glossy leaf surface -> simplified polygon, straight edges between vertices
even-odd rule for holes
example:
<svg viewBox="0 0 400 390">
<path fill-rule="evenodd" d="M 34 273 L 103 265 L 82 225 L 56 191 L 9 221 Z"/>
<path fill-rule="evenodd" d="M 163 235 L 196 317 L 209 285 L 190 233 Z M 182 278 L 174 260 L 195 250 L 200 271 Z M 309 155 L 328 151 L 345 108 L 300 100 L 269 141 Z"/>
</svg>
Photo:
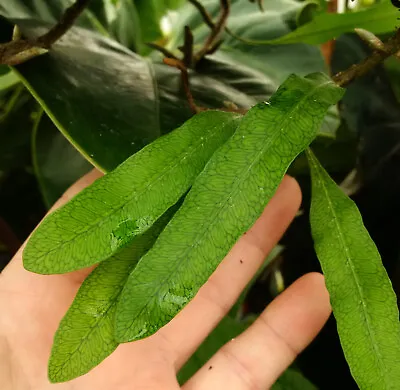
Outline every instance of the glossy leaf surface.
<svg viewBox="0 0 400 390">
<path fill-rule="evenodd" d="M 128 280 L 118 305 L 116 319 L 116 339 L 123 342 L 150 336 L 170 320 L 192 299 L 236 241 L 255 221 L 275 192 L 291 162 L 315 137 L 328 108 L 339 100 L 343 91 L 322 74 L 314 74 L 304 78 L 292 75 L 278 90 L 269 102 L 259 103 L 246 114 L 232 138 L 217 151 L 195 182 L 183 205 L 160 236 L 153 247 L 140 261 Z"/>
<path fill-rule="evenodd" d="M 48 54 L 28 62 L 18 68 L 26 84 L 59 129 L 92 164 L 105 172 L 113 169 L 131 155 L 159 136 L 176 128 L 192 116 L 186 97 L 182 90 L 179 71 L 162 64 L 160 56 L 152 55 L 154 62 L 134 54 L 118 43 L 86 29 L 73 28 Z M 326 69 L 319 48 L 304 44 L 267 46 L 249 46 L 227 36 L 221 51 L 203 61 L 191 75 L 191 90 L 197 104 L 202 107 L 221 108 L 227 102 L 235 104 L 239 107 L 248 108 L 262 100 L 268 99 L 292 72 L 301 75 Z M 234 1 L 229 26 L 234 32 L 253 39 L 272 39 L 288 33 L 295 27 L 296 16 L 304 4 L 293 0 L 269 0 L 268 12 L 261 13 L 257 7 L 245 0 Z M 124 0 L 119 7 L 110 6 L 111 10 L 107 17 L 96 14 L 110 34 L 130 47 L 137 35 L 131 12 L 121 12 L 124 6 L 134 0 Z M 13 18 L 24 18 L 17 21 L 29 37 L 47 30 L 39 21 L 27 21 L 25 18 L 35 18 L 50 21 L 32 8 L 31 15 L 21 0 L 1 4 L 0 11 Z M 201 18 L 191 3 L 179 12 L 179 20 L 174 24 L 171 39 L 172 50 L 177 50 L 183 33 L 183 22 L 193 26 L 197 44 L 204 39 L 209 30 L 202 25 Z M 338 124 L 338 116 L 335 112 L 333 121 L 329 121 L 322 131 L 334 132 Z M 219 0 L 206 1 L 206 6 L 211 4 L 215 12 L 219 6 Z M 25 12 L 11 13 L 14 4 L 24 8 Z M 9 35 L 3 34 L 0 39 L 9 40 Z M 37 0 L 37 4 L 47 3 Z"/>
<path fill-rule="evenodd" d="M 142 235 L 137 237 L 128 247 L 124 248 L 117 254 L 101 264 L 85 279 L 67 313 L 62 320 L 56 333 L 49 363 L 49 378 L 52 383 L 68 381 L 86 373 L 100 363 L 117 348 L 118 344 L 114 339 L 114 317 L 117 300 L 130 272 L 140 258 L 151 246 L 170 218 L 176 210 L 175 205 L 157 221 L 152 228 Z"/>
<path fill-rule="evenodd" d="M 131 241 L 135 236 L 143 233 L 170 207 L 186 192 L 216 149 L 224 143 L 236 129 L 240 116 L 226 112 L 208 111 L 197 115 L 173 132 L 160 138 L 131 157 L 112 172 L 99 179 L 89 187 L 85 189 L 68 203 L 47 217 L 33 234 L 25 248 L 23 257 L 25 269 L 42 274 L 63 273 L 79 269 L 105 260 Z"/>
<path fill-rule="evenodd" d="M 84 156 L 102 171 L 110 171 L 131 155 L 161 135 L 158 119 L 154 114 L 157 110 L 152 72 L 148 62 L 111 40 L 103 38 L 93 32 L 79 28 L 73 28 L 66 37 L 54 46 L 50 55 L 42 56 L 17 67 L 23 82 L 40 103 L 45 111 L 59 129 L 79 150 Z M 27 29 L 35 35 L 46 30 L 32 27 Z M 36 26 L 37 23 L 25 22 L 25 26 Z"/>
<path fill-rule="evenodd" d="M 353 376 L 361 389 L 400 389 L 400 336 L 399 315 L 395 294 L 376 247 L 363 224 L 361 216 L 355 204 L 343 192 L 329 176 L 309 150 L 308 157 L 312 175 L 312 198 L 310 218 L 315 249 L 323 270 L 333 309 L 343 350 Z"/>
</svg>

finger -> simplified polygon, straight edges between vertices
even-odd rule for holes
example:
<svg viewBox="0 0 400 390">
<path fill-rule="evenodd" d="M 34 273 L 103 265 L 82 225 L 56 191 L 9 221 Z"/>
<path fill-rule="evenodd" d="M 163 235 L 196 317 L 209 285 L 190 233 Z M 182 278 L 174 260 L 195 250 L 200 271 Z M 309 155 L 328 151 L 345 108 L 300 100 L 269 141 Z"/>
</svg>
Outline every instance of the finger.
<svg viewBox="0 0 400 390">
<path fill-rule="evenodd" d="M 26 292 L 30 294 L 43 295 L 49 294 L 53 296 L 55 301 L 61 295 L 70 297 L 69 290 L 76 292 L 78 287 L 91 270 L 91 268 L 62 275 L 49 275 L 43 276 L 26 271 L 23 267 L 22 258 L 22 253 L 25 243 L 19 250 L 13 259 L 1 274 L 1 281 L 2 290 L 12 291 L 20 294 Z M 102 173 L 94 169 L 71 186 L 62 196 L 51 209 L 49 213 L 66 203 L 74 196 L 97 179 L 102 176 Z"/>
<path fill-rule="evenodd" d="M 221 348 L 186 384 L 182 389 L 187 390 L 202 390 L 226 388 L 233 390 L 266 389 L 271 387 L 286 368 L 292 363 L 295 358 L 316 336 L 330 315 L 331 310 L 328 293 L 325 287 L 323 275 L 314 273 L 303 276 L 270 304 L 253 325 L 238 337 Z"/>
<path fill-rule="evenodd" d="M 293 178 L 286 176 L 282 182 L 275 195 L 271 200 L 261 216 L 250 230 L 244 235 L 239 240 L 206 283 L 187 307 L 167 325 L 158 332 L 155 337 L 158 343 L 160 338 L 165 342 L 173 352 L 175 364 L 177 371 L 183 365 L 212 330 L 229 310 L 262 263 L 266 256 L 275 245 L 294 217 L 300 204 L 301 194 L 298 184 Z"/>
</svg>

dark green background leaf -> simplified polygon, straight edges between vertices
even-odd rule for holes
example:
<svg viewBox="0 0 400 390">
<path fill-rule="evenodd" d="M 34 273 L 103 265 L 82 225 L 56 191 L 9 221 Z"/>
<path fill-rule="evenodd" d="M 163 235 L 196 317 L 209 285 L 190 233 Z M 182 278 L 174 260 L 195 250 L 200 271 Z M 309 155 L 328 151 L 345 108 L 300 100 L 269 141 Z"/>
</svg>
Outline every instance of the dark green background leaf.
<svg viewBox="0 0 400 390">
<path fill-rule="evenodd" d="M 38 100 L 46 112 L 63 133 L 93 165 L 104 171 L 109 171 L 138 150 L 161 135 L 159 122 L 157 117 L 158 105 L 153 84 L 153 77 L 150 64 L 140 57 L 112 41 L 100 38 L 90 31 L 74 27 L 68 34 L 68 39 L 64 39 L 54 46 L 50 55 L 43 56 L 18 67 L 18 72 L 22 75 L 23 81 Z"/>
<path fill-rule="evenodd" d="M 86 158 L 103 171 L 112 169 L 133 153 L 162 134 L 167 133 L 181 124 L 192 115 L 185 96 L 182 90 L 179 72 L 159 63 L 160 59 L 156 54 L 154 64 L 135 55 L 116 43 L 84 29 L 75 28 L 55 46 L 51 53 L 31 61 L 18 68 L 24 78 L 49 115 L 64 134 L 81 152 Z M 284 79 L 291 73 L 304 74 L 325 69 L 324 61 L 318 48 L 300 44 L 289 47 L 285 45 L 273 47 L 250 47 L 227 37 L 227 42 L 219 53 L 203 61 L 191 75 L 191 90 L 199 107 L 223 108 L 225 101 L 235 103 L 238 107 L 248 108 L 261 100 L 268 99 Z M 289 32 L 294 28 L 297 14 L 304 5 L 294 0 L 269 0 L 271 12 L 261 13 L 254 5 L 245 0 L 241 0 L 234 3 L 230 28 L 252 38 L 280 36 Z M 199 24 L 200 18 L 192 5 L 188 4 L 179 20 L 191 24 L 194 18 Z M 329 132 L 334 132 L 338 124 L 337 113 L 333 112 L 333 121 L 326 121 Z M 182 31 L 177 23 L 172 36 L 171 45 L 177 44 Z M 204 38 L 207 30 L 194 26 L 196 40 Z M 20 26 L 31 27 L 39 23 L 19 21 Z M 211 4 L 218 5 L 218 0 L 213 0 Z"/>
<path fill-rule="evenodd" d="M 0 170 L 5 171 L 9 171 L 18 167 L 24 167 L 28 165 L 30 161 L 30 146 L 31 132 L 33 121 L 30 115 L 31 111 L 37 108 L 37 104 L 27 91 L 23 87 L 22 85 L 18 85 L 4 94 L 0 100 Z"/>
<path fill-rule="evenodd" d="M 38 115 L 32 136 L 32 158 L 36 176 L 40 185 L 42 194 L 46 205 L 49 208 L 58 200 L 66 189 L 82 176 L 90 170 L 93 166 L 86 160 L 82 156 L 58 130 L 47 115 L 42 113 L 38 113 Z"/>
</svg>

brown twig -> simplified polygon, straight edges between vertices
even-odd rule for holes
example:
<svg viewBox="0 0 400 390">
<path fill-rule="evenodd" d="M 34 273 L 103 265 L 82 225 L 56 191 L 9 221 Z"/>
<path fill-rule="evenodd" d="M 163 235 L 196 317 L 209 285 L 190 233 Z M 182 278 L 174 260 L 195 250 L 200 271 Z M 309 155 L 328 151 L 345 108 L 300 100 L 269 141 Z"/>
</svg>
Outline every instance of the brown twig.
<svg viewBox="0 0 400 390">
<path fill-rule="evenodd" d="M 214 23 L 209 13 L 198 0 L 189 0 L 192 5 L 194 5 L 201 15 L 205 23 L 211 28 L 211 32 L 201 48 L 197 53 L 194 53 L 193 44 L 193 35 L 189 26 L 185 26 L 184 37 L 184 42 L 183 46 L 179 48 L 183 54 L 183 59 L 181 60 L 170 54 L 170 52 L 153 44 L 150 45 L 163 53 L 167 57 L 163 59 L 164 63 L 172 67 L 179 69 L 181 73 L 182 85 L 186 95 L 191 110 L 195 113 L 206 110 L 204 108 L 198 107 L 195 102 L 191 92 L 189 79 L 188 68 L 194 68 L 199 61 L 204 58 L 205 55 L 215 52 L 222 42 L 221 35 L 225 29 L 230 10 L 230 0 L 220 0 L 221 8 L 220 14 L 217 23 Z"/>
<path fill-rule="evenodd" d="M 190 88 L 188 71 L 184 63 L 180 60 L 178 60 L 170 58 L 164 58 L 163 61 L 165 64 L 175 68 L 179 69 L 181 73 L 182 84 L 190 107 L 193 112 L 196 113 L 201 112 L 199 111 L 204 111 L 204 109 L 196 105 L 192 94 Z"/>
<path fill-rule="evenodd" d="M 160 45 L 154 42 L 148 42 L 150 43 L 146 43 L 146 45 L 153 49 L 154 49 L 162 53 L 165 57 L 170 58 L 177 60 L 180 60 L 175 55 L 163 46 Z"/>
<path fill-rule="evenodd" d="M 199 61 L 204 58 L 205 55 L 214 53 L 218 49 L 222 42 L 221 35 L 225 29 L 230 10 L 230 0 L 220 0 L 221 6 L 221 11 L 217 23 L 214 23 L 208 12 L 201 3 L 196 0 L 189 0 L 189 2 L 195 6 L 201 15 L 205 23 L 211 28 L 211 32 L 200 50 L 194 54 L 193 45 L 193 35 L 189 26 L 185 26 L 184 39 L 184 45 L 179 48 L 183 54 L 183 59 L 179 59 L 166 49 L 155 44 L 148 44 L 165 55 L 163 62 L 167 65 L 176 68 L 180 71 L 181 75 L 182 84 L 187 100 L 192 111 L 196 113 L 207 110 L 207 108 L 200 107 L 196 105 L 194 98 L 191 92 L 188 69 L 194 68 Z M 232 103 L 227 103 L 225 107 L 219 109 L 221 110 L 243 114 L 247 111 L 237 107 Z"/>
<path fill-rule="evenodd" d="M 46 33 L 35 39 L 22 39 L 20 38 L 4 44 L 0 44 L 0 64 L 15 65 L 26 61 L 36 56 L 44 53 L 72 27 L 76 20 L 86 7 L 90 0 L 76 0 L 76 2 L 65 11 L 59 22 Z"/>
<path fill-rule="evenodd" d="M 183 62 L 186 68 L 190 68 L 193 64 L 193 35 L 189 27 L 190 26 L 185 26 L 184 31 L 184 44 L 180 49 L 182 52 L 184 56 L 183 58 Z"/>
<path fill-rule="evenodd" d="M 219 50 L 217 49 L 219 49 L 223 42 L 222 38 L 221 40 L 215 42 L 209 49 L 207 53 L 209 55 L 213 54 Z"/>
<path fill-rule="evenodd" d="M 365 75 L 385 60 L 400 51 L 400 29 L 398 29 L 393 37 L 389 39 L 385 44 L 384 42 L 384 47 L 378 50 L 374 50 L 371 55 L 361 62 L 353 65 L 348 69 L 337 74 L 332 78 L 334 82 L 340 86 L 345 87 L 355 79 Z"/>
<path fill-rule="evenodd" d="M 196 7 L 197 11 L 198 10 L 202 17 L 204 22 L 213 30 L 214 30 L 215 26 L 215 24 L 212 19 L 212 18 L 204 6 L 197 0 L 188 0 L 192 5 Z"/>
<path fill-rule="evenodd" d="M 220 0 L 221 8 L 220 14 L 218 20 L 204 44 L 202 48 L 194 55 L 195 64 L 199 62 L 205 55 L 209 54 L 210 50 L 214 49 L 216 43 L 220 41 L 221 34 L 224 32 L 230 11 L 230 0 Z"/>
</svg>

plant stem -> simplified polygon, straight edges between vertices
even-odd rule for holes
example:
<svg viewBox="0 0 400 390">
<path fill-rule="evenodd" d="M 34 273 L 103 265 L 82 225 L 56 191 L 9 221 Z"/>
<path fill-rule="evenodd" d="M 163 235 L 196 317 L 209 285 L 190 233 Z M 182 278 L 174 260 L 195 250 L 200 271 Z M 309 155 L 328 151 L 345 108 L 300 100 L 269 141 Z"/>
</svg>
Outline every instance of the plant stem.
<svg viewBox="0 0 400 390">
<path fill-rule="evenodd" d="M 201 49 L 195 54 L 194 58 L 195 64 L 205 57 L 204 56 L 208 54 L 211 49 L 212 51 L 219 40 L 220 42 L 220 37 L 225 29 L 227 21 L 230 11 L 230 0 L 220 0 L 221 8 L 220 15 L 217 22 L 211 32 L 209 36 Z"/>
<path fill-rule="evenodd" d="M 167 58 L 171 58 L 175 60 L 179 60 L 173 53 L 163 46 L 160 45 L 154 42 L 148 42 L 150 43 L 146 43 L 146 45 L 153 49 L 158 51 L 162 54 Z"/>
<path fill-rule="evenodd" d="M 349 84 L 355 79 L 365 75 L 385 60 L 400 51 L 400 29 L 398 29 L 393 37 L 388 40 L 381 49 L 375 49 L 370 56 L 365 59 L 361 62 L 353 65 L 348 69 L 337 74 L 332 78 L 334 82 L 340 86 L 345 87 Z"/>
<path fill-rule="evenodd" d="M 0 64 L 12 65 L 16 65 L 21 63 L 36 56 L 44 53 L 72 27 L 76 20 L 89 3 L 90 0 L 76 0 L 76 2 L 65 11 L 59 22 L 43 35 L 35 39 L 17 39 L 4 44 L 0 44 Z"/>
<path fill-rule="evenodd" d="M 202 17 L 204 22 L 214 31 L 215 25 L 213 21 L 212 18 L 204 6 L 197 0 L 188 0 L 192 5 L 196 7 L 197 11 L 198 10 Z"/>
<path fill-rule="evenodd" d="M 177 60 L 172 58 L 164 58 L 163 61 L 165 64 L 176 68 L 180 70 L 181 74 L 182 85 L 185 92 L 186 97 L 190 107 L 193 113 L 197 113 L 204 110 L 196 105 L 192 94 L 190 88 L 189 78 L 188 71 L 185 65 L 181 60 Z"/>
<path fill-rule="evenodd" d="M 193 44 L 194 38 L 193 40 L 193 35 L 189 27 L 190 26 L 185 26 L 184 31 L 184 44 L 182 48 L 181 49 L 184 56 L 183 60 L 183 64 L 184 62 L 186 68 L 190 68 L 192 66 L 193 62 Z"/>
<path fill-rule="evenodd" d="M 7 118 L 12 111 L 16 104 L 21 94 L 24 89 L 24 86 L 20 83 L 14 90 L 5 107 L 3 112 L 0 115 L 0 124 L 7 119 Z"/>
</svg>

